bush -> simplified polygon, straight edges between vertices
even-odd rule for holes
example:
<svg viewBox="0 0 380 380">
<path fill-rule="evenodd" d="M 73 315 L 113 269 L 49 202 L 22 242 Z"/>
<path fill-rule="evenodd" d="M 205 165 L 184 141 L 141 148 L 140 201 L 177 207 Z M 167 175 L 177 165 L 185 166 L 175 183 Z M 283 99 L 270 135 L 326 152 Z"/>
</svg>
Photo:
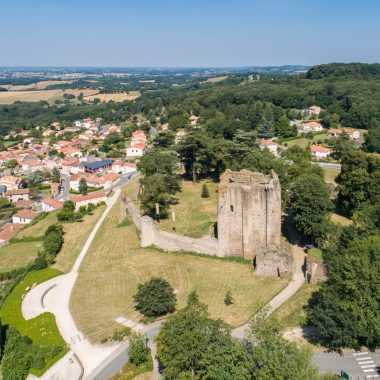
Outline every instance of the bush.
<svg viewBox="0 0 380 380">
<path fill-rule="evenodd" d="M 226 306 L 230 306 L 229 305 L 233 304 L 233 299 L 232 294 L 230 290 L 228 290 L 225 297 L 224 302 Z"/>
<path fill-rule="evenodd" d="M 210 196 L 209 193 L 208 186 L 205 184 L 203 184 L 202 188 L 201 197 L 204 198 L 208 198 Z"/>
<path fill-rule="evenodd" d="M 50 256 L 55 257 L 59 252 L 60 251 L 64 241 L 63 235 L 64 233 L 62 226 L 62 225 L 58 224 L 54 224 L 50 226 L 49 226 L 46 231 L 44 237 L 43 245 L 45 253 Z"/>
<path fill-rule="evenodd" d="M 173 289 L 167 281 L 159 278 L 153 278 L 143 284 L 138 284 L 138 290 L 134 298 L 136 305 L 136 309 L 141 312 L 144 316 L 151 317 L 158 317 L 175 311 L 176 298 Z"/>
<path fill-rule="evenodd" d="M 146 347 L 145 344 L 145 338 L 141 335 L 135 335 L 130 338 L 130 342 L 129 346 L 128 351 L 129 362 L 137 366 L 139 366 L 147 362 L 148 361 L 148 357 L 149 351 Z"/>
</svg>

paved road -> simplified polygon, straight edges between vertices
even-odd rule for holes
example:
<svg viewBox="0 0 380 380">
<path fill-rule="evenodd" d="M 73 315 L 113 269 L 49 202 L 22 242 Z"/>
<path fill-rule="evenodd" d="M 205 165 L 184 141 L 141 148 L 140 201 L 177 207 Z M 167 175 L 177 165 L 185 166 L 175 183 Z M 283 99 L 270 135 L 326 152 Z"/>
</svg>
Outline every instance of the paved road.
<svg viewBox="0 0 380 380">
<path fill-rule="evenodd" d="M 314 363 L 319 367 L 321 375 L 329 372 L 339 374 L 343 370 L 354 380 L 380 379 L 380 352 L 371 352 L 365 351 L 360 353 L 352 352 L 347 352 L 342 355 L 335 353 L 314 352 Z"/>
<path fill-rule="evenodd" d="M 64 191 L 60 192 L 57 198 L 60 200 L 64 201 L 68 200 L 69 196 L 70 182 L 70 175 L 67 174 L 61 171 L 61 186 L 63 190 Z"/>
<path fill-rule="evenodd" d="M 71 293 L 78 275 L 79 268 L 99 228 L 118 198 L 120 193 L 120 189 L 115 189 L 115 193 L 112 198 L 107 199 L 107 206 L 88 238 L 72 269 L 69 273 L 56 277 L 37 286 L 28 293 L 24 298 L 22 305 L 22 312 L 25 319 L 31 319 L 47 311 L 53 313 L 56 318 L 57 325 L 61 335 L 68 345 L 73 353 L 75 353 L 84 367 L 84 379 L 93 379 L 88 376 L 118 350 L 120 350 L 120 345 L 109 346 L 95 345 L 88 341 L 81 331 L 79 331 L 71 314 L 69 304 Z M 56 375 L 55 379 L 66 380 L 68 362 L 63 361 L 59 361 L 51 368 Z M 118 361 L 112 364 L 113 369 L 123 364 L 120 356 L 117 356 Z M 46 373 L 42 378 L 48 380 L 52 378 Z M 125 343 L 122 349 L 126 349 Z"/>
<path fill-rule="evenodd" d="M 277 295 L 268 303 L 268 309 L 267 316 L 268 316 L 283 304 L 290 298 L 300 289 L 303 284 L 305 280 L 303 269 L 305 257 L 305 253 L 299 241 L 299 235 L 295 227 L 292 223 L 288 223 L 288 231 L 289 239 L 292 245 L 292 254 L 294 262 L 294 273 L 292 281 Z M 245 336 L 245 334 L 249 327 L 249 323 L 244 325 L 237 328 L 232 331 L 232 336 L 242 340 Z"/>
</svg>

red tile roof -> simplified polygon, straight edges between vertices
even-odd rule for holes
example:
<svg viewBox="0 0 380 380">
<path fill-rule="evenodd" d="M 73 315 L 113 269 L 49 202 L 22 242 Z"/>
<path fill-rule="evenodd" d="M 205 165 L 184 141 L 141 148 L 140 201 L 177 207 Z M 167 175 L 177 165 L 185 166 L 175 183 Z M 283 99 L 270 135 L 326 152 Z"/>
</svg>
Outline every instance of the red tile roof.
<svg viewBox="0 0 380 380">
<path fill-rule="evenodd" d="M 18 217 L 32 220 L 33 219 L 38 216 L 38 212 L 33 211 L 29 210 L 21 210 L 12 216 L 14 217 Z"/>
<path fill-rule="evenodd" d="M 104 192 L 99 192 L 95 193 L 91 193 L 86 195 L 83 195 L 73 196 L 70 200 L 75 203 L 78 202 L 83 201 L 100 198 L 105 197 L 107 197 L 107 194 Z"/>
<path fill-rule="evenodd" d="M 56 209 L 60 209 L 63 208 L 63 203 L 53 198 L 47 198 L 42 201 L 42 203 L 44 203 Z"/>
</svg>

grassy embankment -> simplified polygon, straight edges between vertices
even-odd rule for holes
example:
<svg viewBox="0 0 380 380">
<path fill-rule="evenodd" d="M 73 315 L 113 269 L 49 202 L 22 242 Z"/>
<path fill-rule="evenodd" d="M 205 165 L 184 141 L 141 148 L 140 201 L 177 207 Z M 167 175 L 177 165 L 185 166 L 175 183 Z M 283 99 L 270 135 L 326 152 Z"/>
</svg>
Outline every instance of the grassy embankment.
<svg viewBox="0 0 380 380">
<path fill-rule="evenodd" d="M 57 223 L 57 219 L 56 212 L 52 212 L 45 217 L 34 224 L 26 226 L 14 236 L 15 241 L 0 249 L 0 271 L 6 271 L 25 266 L 36 258 L 38 252 L 42 250 L 42 242 L 43 236 L 47 228 L 52 224 Z M 86 215 L 81 222 L 71 223 L 63 223 L 64 233 L 64 244 L 53 267 L 65 272 L 70 269 L 83 246 L 87 238 L 101 214 L 104 210 L 105 206 L 101 206 L 94 210 L 92 215 Z"/>
<path fill-rule="evenodd" d="M 11 326 L 17 329 L 22 335 L 27 336 L 32 340 L 34 345 L 44 347 L 47 349 L 51 349 L 57 346 L 61 348 L 61 352 L 53 357 L 45 357 L 45 365 L 43 369 L 32 369 L 32 373 L 38 376 L 42 375 L 48 368 L 62 357 L 67 351 L 66 344 L 59 332 L 56 324 L 54 315 L 50 313 L 44 313 L 30 320 L 25 320 L 22 314 L 21 307 L 23 296 L 27 292 L 26 289 L 31 287 L 35 284 L 39 284 L 59 275 L 63 273 L 55 269 L 48 268 L 40 271 L 29 273 L 13 290 L 3 303 L 1 310 L 1 320 L 3 326 Z"/>
<path fill-rule="evenodd" d="M 253 276 L 251 264 L 246 264 L 220 260 L 208 256 L 203 257 L 181 253 L 166 253 L 151 249 L 141 249 L 135 226 L 116 227 L 120 224 L 120 205 L 118 201 L 109 213 L 94 240 L 82 265 L 78 279 L 71 298 L 71 308 L 78 327 L 94 341 L 109 335 L 116 326 L 114 319 L 122 315 L 138 322 L 142 316 L 133 308 L 133 296 L 136 292 L 138 285 L 154 275 L 168 280 L 176 291 L 178 308 L 184 307 L 189 293 L 194 290 L 198 292 L 201 301 L 208 305 L 210 314 L 216 318 L 220 318 L 234 326 L 244 323 L 287 284 L 286 280 L 274 278 L 262 278 Z M 199 231 L 199 223 L 204 223 L 202 218 L 188 219 L 185 227 L 192 231 Z M 225 307 L 224 298 L 228 289 L 232 292 L 234 303 Z M 178 194 L 179 200 L 178 208 L 183 201 L 182 195 L 188 200 L 186 190 L 194 185 L 184 183 L 185 193 Z M 197 184 L 192 191 L 200 199 L 201 184 Z M 134 182 L 125 189 L 129 195 L 134 193 Z M 215 211 L 210 209 L 209 219 L 214 219 Z M 183 210 L 190 205 L 186 202 Z"/>
</svg>

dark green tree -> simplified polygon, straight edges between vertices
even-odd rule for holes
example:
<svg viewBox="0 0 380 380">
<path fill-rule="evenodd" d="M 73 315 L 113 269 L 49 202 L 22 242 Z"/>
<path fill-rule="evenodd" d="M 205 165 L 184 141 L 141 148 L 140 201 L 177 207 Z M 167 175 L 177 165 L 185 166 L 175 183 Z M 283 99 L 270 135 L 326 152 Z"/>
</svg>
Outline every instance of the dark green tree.
<svg viewBox="0 0 380 380">
<path fill-rule="evenodd" d="M 148 361 L 148 357 L 149 351 L 145 346 L 145 338 L 141 335 L 133 335 L 129 338 L 128 357 L 128 361 L 133 364 L 137 366 L 139 366 L 147 362 Z"/>
<path fill-rule="evenodd" d="M 171 313 L 175 311 L 176 298 L 173 290 L 170 284 L 165 280 L 155 277 L 144 283 L 138 285 L 138 290 L 134 297 L 135 304 L 136 309 L 141 312 L 144 316 L 151 317 L 157 317 Z"/>
<path fill-rule="evenodd" d="M 201 197 L 204 198 L 208 198 L 210 196 L 209 193 L 208 187 L 207 184 L 204 183 L 202 186 Z"/>
<path fill-rule="evenodd" d="M 60 181 L 60 172 L 58 168 L 56 167 L 54 167 L 51 174 L 51 181 L 54 183 L 59 183 Z"/>
<path fill-rule="evenodd" d="M 82 195 L 86 195 L 88 192 L 88 187 L 86 179 L 82 178 L 81 178 L 79 182 L 79 191 Z"/>
</svg>

